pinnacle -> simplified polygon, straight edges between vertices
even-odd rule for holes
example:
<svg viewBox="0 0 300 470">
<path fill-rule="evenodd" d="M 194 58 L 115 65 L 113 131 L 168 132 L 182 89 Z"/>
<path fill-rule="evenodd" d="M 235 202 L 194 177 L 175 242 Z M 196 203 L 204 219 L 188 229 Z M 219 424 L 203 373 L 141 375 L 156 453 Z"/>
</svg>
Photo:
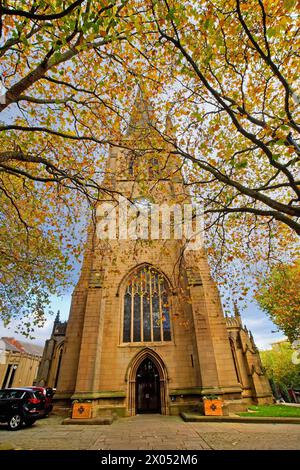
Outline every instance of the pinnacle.
<svg viewBox="0 0 300 470">
<path fill-rule="evenodd" d="M 140 86 L 138 87 L 134 103 L 132 109 L 130 119 L 129 127 L 127 131 L 128 136 L 136 131 L 140 131 L 146 128 L 150 123 L 151 106 L 147 99 L 146 99 Z"/>
</svg>

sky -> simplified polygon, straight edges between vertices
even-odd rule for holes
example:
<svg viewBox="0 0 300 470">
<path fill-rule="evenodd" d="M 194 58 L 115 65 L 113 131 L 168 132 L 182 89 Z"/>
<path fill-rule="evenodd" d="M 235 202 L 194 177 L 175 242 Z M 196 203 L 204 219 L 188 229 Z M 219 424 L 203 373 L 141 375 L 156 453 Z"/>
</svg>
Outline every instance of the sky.
<svg viewBox="0 0 300 470">
<path fill-rule="evenodd" d="M 270 349 L 270 343 L 280 340 L 284 338 L 284 335 L 280 332 L 273 333 L 278 329 L 269 319 L 264 312 L 262 312 L 254 302 L 249 301 L 246 309 L 241 313 L 242 321 L 252 333 L 257 346 L 261 350 Z M 52 297 L 51 310 L 56 313 L 60 309 L 60 317 L 63 321 L 68 319 L 69 312 L 71 301 L 71 293 L 69 293 L 60 298 L 56 297 Z M 31 341 L 42 346 L 48 337 L 50 337 L 55 316 L 48 316 L 45 324 L 43 328 L 36 330 L 35 335 L 35 339 Z M 24 336 L 14 333 L 13 323 L 10 328 L 4 328 L 3 323 L 0 323 L 0 336 L 13 336 L 18 339 L 25 341 L 28 341 Z"/>
</svg>

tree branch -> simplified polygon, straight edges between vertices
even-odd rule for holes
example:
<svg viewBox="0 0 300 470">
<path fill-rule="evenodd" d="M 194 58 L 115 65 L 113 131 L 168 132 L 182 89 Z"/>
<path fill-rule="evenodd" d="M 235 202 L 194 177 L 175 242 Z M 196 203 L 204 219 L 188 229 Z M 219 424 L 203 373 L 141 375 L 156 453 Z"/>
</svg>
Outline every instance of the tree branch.
<svg viewBox="0 0 300 470">
<path fill-rule="evenodd" d="M 43 21 L 60 19 L 69 14 L 84 2 L 86 0 L 77 0 L 72 3 L 69 7 L 62 11 L 58 13 L 48 14 L 39 14 L 28 11 L 18 9 L 14 9 L 3 7 L 1 1 L 0 8 L 0 15 L 18 16 L 27 18 L 32 20 Z"/>
</svg>

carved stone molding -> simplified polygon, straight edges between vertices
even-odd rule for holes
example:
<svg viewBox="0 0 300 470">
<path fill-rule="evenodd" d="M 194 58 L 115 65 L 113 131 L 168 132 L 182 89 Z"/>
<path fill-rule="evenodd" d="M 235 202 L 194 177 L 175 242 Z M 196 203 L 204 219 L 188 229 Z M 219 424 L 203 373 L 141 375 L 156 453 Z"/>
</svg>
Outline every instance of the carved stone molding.
<svg viewBox="0 0 300 470">
<path fill-rule="evenodd" d="M 189 287 L 190 286 L 201 286 L 203 285 L 199 270 L 197 267 L 187 267 L 186 270 L 187 278 Z"/>
</svg>

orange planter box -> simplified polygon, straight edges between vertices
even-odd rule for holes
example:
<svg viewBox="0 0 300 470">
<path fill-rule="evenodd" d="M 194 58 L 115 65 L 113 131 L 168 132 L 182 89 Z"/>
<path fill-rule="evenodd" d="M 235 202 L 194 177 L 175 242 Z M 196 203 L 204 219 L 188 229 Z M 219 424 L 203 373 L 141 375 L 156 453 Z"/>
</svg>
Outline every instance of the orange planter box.
<svg viewBox="0 0 300 470">
<path fill-rule="evenodd" d="M 211 400 L 207 399 L 203 399 L 204 407 L 204 414 L 210 416 L 221 416 L 223 415 L 222 408 L 222 402 L 221 400 L 213 399 Z"/>
<path fill-rule="evenodd" d="M 74 403 L 73 405 L 72 414 L 72 418 L 80 419 L 87 418 L 91 418 L 92 414 L 92 403 Z"/>
</svg>

